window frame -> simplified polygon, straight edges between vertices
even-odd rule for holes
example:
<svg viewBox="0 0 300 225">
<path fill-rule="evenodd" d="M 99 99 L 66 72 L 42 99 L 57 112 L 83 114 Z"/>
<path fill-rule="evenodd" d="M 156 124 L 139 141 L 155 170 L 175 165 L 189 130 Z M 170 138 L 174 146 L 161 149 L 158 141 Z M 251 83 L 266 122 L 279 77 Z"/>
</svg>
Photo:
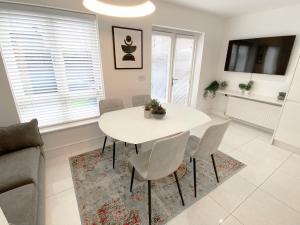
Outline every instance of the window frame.
<svg viewBox="0 0 300 225">
<path fill-rule="evenodd" d="M 4 2 L 0 4 L 9 5 L 9 10 L 15 10 L 22 11 L 21 7 L 28 8 L 33 8 L 32 12 L 37 12 L 41 14 L 47 14 L 47 10 L 55 11 L 57 10 L 63 12 L 75 14 L 81 14 L 89 16 L 94 16 L 95 30 L 95 37 L 97 49 L 95 52 L 97 54 L 97 58 L 96 62 L 99 67 L 98 70 L 100 72 L 93 76 L 95 78 L 95 91 L 89 90 L 84 91 L 85 93 L 92 92 L 98 93 L 95 96 L 99 98 L 99 93 L 101 93 L 101 100 L 106 98 L 104 77 L 102 61 L 100 31 L 99 19 L 98 15 L 94 14 L 77 11 L 61 9 L 62 8 L 46 7 L 37 5 L 18 3 L 12 3 Z M 52 132 L 53 131 L 67 129 L 71 127 L 75 127 L 87 124 L 95 123 L 99 115 L 96 115 L 91 117 L 89 116 L 84 118 L 68 120 L 69 121 L 60 122 L 47 125 L 39 125 L 43 132 L 42 133 Z M 2 58 L 5 72 L 8 79 L 9 86 L 12 95 L 17 112 L 18 118 L 20 122 L 27 122 L 22 120 L 21 111 L 16 97 L 14 91 L 12 82 L 10 77 L 1 45 L 0 46 L 0 57 Z M 37 95 L 42 95 L 46 97 L 53 96 L 62 96 L 62 94 L 59 94 L 60 85 L 55 78 L 56 86 L 56 91 L 51 92 L 47 93 L 37 93 Z M 68 101 L 77 97 L 75 95 L 69 92 L 78 93 L 78 90 L 73 91 L 68 91 L 67 93 L 68 97 L 65 99 Z M 23 87 L 21 88 L 24 95 L 26 95 L 26 88 L 22 85 Z M 95 62 L 95 59 L 92 55 L 91 58 L 92 66 Z M 55 67 L 53 65 L 54 77 L 57 78 L 55 71 Z M 53 56 L 49 50 L 49 57 L 53 60 Z M 68 86 L 68 82 L 60 82 L 64 85 Z M 64 74 L 62 78 L 67 79 L 67 74 Z M 23 11 L 26 13 L 32 11 L 24 9 Z M 26 76 L 26 77 L 27 83 L 31 79 Z M 82 94 L 84 90 L 79 90 L 80 94 Z M 40 8 L 41 12 L 37 11 L 36 8 Z M 60 57 L 64 58 L 63 52 Z M 68 110 L 68 115 L 72 112 Z M 64 107 L 68 106 L 68 104 L 65 104 Z M 31 93 L 30 95 L 36 95 Z M 63 113 L 62 116 L 66 116 Z M 16 5 L 17 9 L 14 8 Z M 68 17 L 68 15 L 65 16 Z M 65 59 L 62 60 L 65 61 Z M 98 105 L 98 103 L 95 104 Z"/>
</svg>

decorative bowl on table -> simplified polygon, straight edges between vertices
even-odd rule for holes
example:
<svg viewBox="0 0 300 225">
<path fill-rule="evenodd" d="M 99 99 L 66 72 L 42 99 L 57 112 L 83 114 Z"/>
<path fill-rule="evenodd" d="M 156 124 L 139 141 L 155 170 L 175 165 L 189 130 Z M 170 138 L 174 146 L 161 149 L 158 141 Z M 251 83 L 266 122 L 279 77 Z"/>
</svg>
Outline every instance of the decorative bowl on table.
<svg viewBox="0 0 300 225">
<path fill-rule="evenodd" d="M 152 109 L 152 114 L 153 118 L 158 119 L 162 119 L 164 118 L 166 114 L 166 110 L 160 105 L 157 107 Z"/>
<path fill-rule="evenodd" d="M 158 119 L 163 119 L 164 118 L 166 114 L 152 114 L 153 118 Z"/>
</svg>

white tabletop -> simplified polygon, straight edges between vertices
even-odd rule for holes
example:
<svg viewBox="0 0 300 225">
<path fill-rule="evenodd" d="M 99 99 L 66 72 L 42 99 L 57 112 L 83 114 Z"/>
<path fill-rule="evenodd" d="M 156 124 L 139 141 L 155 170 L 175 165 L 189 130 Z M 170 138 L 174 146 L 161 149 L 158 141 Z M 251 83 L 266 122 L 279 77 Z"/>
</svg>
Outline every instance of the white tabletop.
<svg viewBox="0 0 300 225">
<path fill-rule="evenodd" d="M 98 122 L 100 129 L 108 136 L 124 142 L 135 144 L 139 144 L 165 137 L 179 133 L 207 123 L 211 120 L 206 114 L 193 108 L 181 105 L 165 104 L 164 106 L 166 109 L 167 113 L 164 119 L 160 120 L 152 118 L 148 119 L 144 119 L 144 107 L 133 107 L 106 113 L 101 116 Z"/>
</svg>

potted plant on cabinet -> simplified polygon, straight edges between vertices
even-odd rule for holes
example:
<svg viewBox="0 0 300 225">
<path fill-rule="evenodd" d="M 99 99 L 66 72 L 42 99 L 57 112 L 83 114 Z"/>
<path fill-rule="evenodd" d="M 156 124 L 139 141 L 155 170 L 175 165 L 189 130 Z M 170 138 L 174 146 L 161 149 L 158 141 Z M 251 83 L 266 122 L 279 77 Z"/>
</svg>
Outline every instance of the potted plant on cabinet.
<svg viewBox="0 0 300 225">
<path fill-rule="evenodd" d="M 242 83 L 239 84 L 239 87 L 243 95 L 246 91 L 246 94 L 249 94 L 254 84 L 254 81 L 250 81 L 246 84 Z"/>
<path fill-rule="evenodd" d="M 205 88 L 203 96 L 205 98 L 207 98 L 208 94 L 209 95 L 210 93 L 213 98 L 216 94 L 217 90 L 218 90 L 220 85 L 218 81 L 214 80 L 216 81 L 213 81 L 210 85 Z"/>
</svg>

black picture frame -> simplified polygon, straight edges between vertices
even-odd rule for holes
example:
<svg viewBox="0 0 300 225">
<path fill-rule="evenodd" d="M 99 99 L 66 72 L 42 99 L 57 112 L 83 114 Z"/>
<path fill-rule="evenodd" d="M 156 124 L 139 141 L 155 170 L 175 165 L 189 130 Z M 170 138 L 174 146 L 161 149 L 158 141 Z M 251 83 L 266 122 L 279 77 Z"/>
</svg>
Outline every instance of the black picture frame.
<svg viewBox="0 0 300 225">
<path fill-rule="evenodd" d="M 113 42 L 114 60 L 114 64 L 115 70 L 122 70 L 139 69 L 143 69 L 143 30 L 139 29 L 125 27 L 117 26 L 112 26 L 112 36 Z M 125 35 L 122 37 L 122 41 L 124 37 L 125 46 L 124 44 L 120 49 L 119 45 L 120 47 L 120 43 L 116 43 L 117 41 L 117 30 L 128 30 L 130 34 L 131 33 L 136 32 L 137 36 L 139 32 L 140 40 L 131 40 L 131 35 Z M 126 54 L 126 52 L 124 52 L 123 47 L 127 48 L 127 45 L 129 49 L 130 48 L 129 44 L 126 43 L 127 39 L 128 36 L 130 36 L 130 38 L 131 44 L 137 41 L 141 41 L 138 44 L 138 46 L 132 46 L 137 48 L 138 54 L 135 56 L 131 55 L 132 51 L 130 54 L 130 52 Z M 128 63 L 124 61 L 125 55 L 123 57 L 123 63 L 121 64 L 129 64 L 127 65 L 129 66 L 124 65 L 120 65 L 119 60 L 120 62 L 120 56 L 121 48 L 122 50 L 123 54 L 130 55 L 128 56 L 129 60 Z M 131 65 L 135 63 L 131 60 L 133 57 L 134 59 L 139 56 L 138 61 L 140 63 L 136 63 L 138 65 Z"/>
</svg>

